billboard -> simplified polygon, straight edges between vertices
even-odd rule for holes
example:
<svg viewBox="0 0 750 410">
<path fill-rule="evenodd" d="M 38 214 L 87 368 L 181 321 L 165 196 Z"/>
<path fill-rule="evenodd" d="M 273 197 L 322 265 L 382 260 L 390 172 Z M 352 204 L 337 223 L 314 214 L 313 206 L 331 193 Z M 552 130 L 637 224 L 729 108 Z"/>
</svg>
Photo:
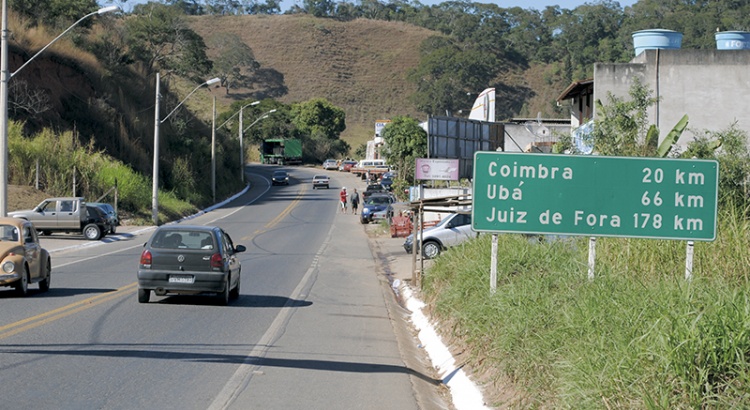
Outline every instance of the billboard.
<svg viewBox="0 0 750 410">
<path fill-rule="evenodd" d="M 454 159 L 443 159 L 421 158 L 416 158 L 415 179 L 418 180 L 436 180 L 459 181 L 458 174 L 459 161 Z"/>
<path fill-rule="evenodd" d="M 504 124 L 500 123 L 452 117 L 431 117 L 428 121 L 428 157 L 436 159 L 458 159 L 458 177 L 468 179 L 473 178 L 474 153 L 478 151 L 493 151 L 504 149 Z"/>
</svg>

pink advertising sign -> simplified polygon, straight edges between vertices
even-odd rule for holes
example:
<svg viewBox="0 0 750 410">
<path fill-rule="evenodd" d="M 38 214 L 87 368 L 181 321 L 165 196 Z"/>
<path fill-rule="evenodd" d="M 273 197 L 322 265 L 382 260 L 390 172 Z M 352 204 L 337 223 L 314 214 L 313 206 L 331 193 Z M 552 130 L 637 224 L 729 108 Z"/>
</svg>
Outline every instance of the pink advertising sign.
<svg viewBox="0 0 750 410">
<path fill-rule="evenodd" d="M 416 158 L 416 164 L 415 179 L 420 180 L 440 180 L 457 181 L 459 176 L 459 159 L 442 159 Z"/>
</svg>

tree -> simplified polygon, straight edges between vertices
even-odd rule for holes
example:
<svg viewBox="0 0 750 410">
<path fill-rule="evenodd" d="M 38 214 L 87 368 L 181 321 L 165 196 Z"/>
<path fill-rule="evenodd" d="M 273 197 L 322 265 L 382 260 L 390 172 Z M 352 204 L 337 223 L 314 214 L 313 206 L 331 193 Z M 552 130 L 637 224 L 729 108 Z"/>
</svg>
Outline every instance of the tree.
<svg viewBox="0 0 750 410">
<path fill-rule="evenodd" d="M 250 0 L 249 3 L 245 7 L 245 11 L 250 14 L 277 14 L 281 13 L 281 0 L 267 0 L 263 2 L 256 0 Z"/>
<path fill-rule="evenodd" d="M 486 88 L 492 81 L 496 74 L 497 66 L 495 59 L 491 54 L 477 50 L 465 50 L 453 41 L 444 37 L 433 37 L 424 42 L 421 50 L 422 56 L 418 67 L 408 74 L 408 79 L 417 85 L 417 90 L 411 97 L 419 110 L 429 115 L 449 115 L 454 111 L 470 108 L 472 102 L 467 93 Z"/>
<path fill-rule="evenodd" d="M 647 108 L 657 102 L 656 98 L 651 97 L 652 92 L 637 79 L 631 86 L 629 92 L 631 100 L 626 100 L 608 93 L 608 104 L 604 105 L 601 101 L 597 100 L 597 113 L 592 134 L 594 145 L 594 150 L 602 155 L 635 156 L 652 156 L 656 150 L 655 144 L 649 144 L 646 137 L 649 129 Z"/>
<path fill-rule="evenodd" d="M 427 153 L 427 134 L 416 119 L 406 116 L 397 116 L 383 129 L 382 136 L 385 141 L 385 148 L 384 153 L 388 164 L 395 166 L 399 173 L 399 177 L 405 180 L 410 184 L 414 183 L 413 178 L 416 159 L 426 157 Z"/>
<path fill-rule="evenodd" d="M 719 160 L 719 205 L 734 207 L 741 212 L 748 213 L 750 198 L 747 185 L 750 178 L 750 150 L 747 145 L 748 133 L 738 127 L 736 123 L 732 123 L 728 128 L 717 131 L 699 131 L 682 156 L 687 158 L 714 159 Z"/>
<path fill-rule="evenodd" d="M 205 10 L 203 5 L 199 4 L 198 0 L 167 0 L 166 3 L 181 10 L 188 15 L 200 15 L 205 14 Z"/>
<path fill-rule="evenodd" d="M 221 85 L 225 87 L 227 95 L 233 86 L 247 86 L 250 79 L 250 75 L 261 66 L 255 59 L 252 49 L 237 36 L 233 34 L 225 33 L 220 33 L 210 37 L 209 41 L 212 45 L 212 49 L 218 53 L 218 57 L 214 60 L 213 71 L 221 80 Z"/>
<path fill-rule="evenodd" d="M 126 19 L 125 24 L 127 36 L 126 40 L 129 46 L 134 59 L 145 62 L 147 75 L 157 69 L 186 76 L 202 76 L 210 70 L 211 64 L 205 53 L 206 47 L 201 37 L 186 25 L 184 12 L 178 8 L 150 2 L 143 5 L 137 5 L 133 11 L 134 16 Z"/>
<path fill-rule="evenodd" d="M 293 121 L 298 128 L 311 134 L 317 134 L 323 136 L 327 139 L 338 139 L 341 133 L 346 129 L 345 118 L 345 112 L 340 108 L 333 105 L 325 99 L 321 98 L 316 98 L 302 103 L 294 104 L 293 108 L 295 116 Z"/>
<path fill-rule="evenodd" d="M 36 25 L 46 25 L 58 29 L 63 29 L 68 27 L 73 23 L 88 14 L 95 11 L 99 8 L 96 0 L 10 0 L 8 3 L 10 8 L 30 19 Z M 90 27 L 91 21 L 82 21 L 78 27 Z"/>
<path fill-rule="evenodd" d="M 310 160 L 317 162 L 324 159 L 344 155 L 349 151 L 350 147 L 347 143 L 339 138 L 346 127 L 344 110 L 333 105 L 325 99 L 320 98 L 301 103 L 293 104 L 292 109 L 293 123 L 299 131 L 307 136 L 307 143 L 303 145 L 306 151 L 305 156 Z"/>
<path fill-rule="evenodd" d="M 332 0 L 303 0 L 303 8 L 307 13 L 312 15 L 316 17 L 328 17 L 333 16 L 336 8 L 336 3 Z"/>
</svg>

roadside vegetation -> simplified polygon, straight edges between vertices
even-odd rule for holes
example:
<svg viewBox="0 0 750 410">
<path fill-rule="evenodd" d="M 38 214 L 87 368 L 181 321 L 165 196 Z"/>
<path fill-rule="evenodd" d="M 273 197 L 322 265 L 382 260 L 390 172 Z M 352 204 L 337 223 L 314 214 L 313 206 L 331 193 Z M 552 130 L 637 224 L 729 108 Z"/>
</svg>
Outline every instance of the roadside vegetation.
<svg viewBox="0 0 750 410">
<path fill-rule="evenodd" d="M 455 346 L 464 346 L 475 374 L 487 375 L 484 387 L 492 406 L 517 408 L 634 409 L 699 408 L 741 408 L 750 396 L 750 368 L 747 356 L 750 351 L 750 267 L 745 246 L 750 240 L 750 224 L 734 212 L 722 211 L 716 242 L 696 243 L 693 279 L 687 282 L 684 276 L 685 242 L 614 238 L 597 239 L 596 274 L 593 282 L 587 279 L 587 238 L 572 238 L 548 241 L 516 235 L 499 235 L 498 286 L 494 295 L 489 290 L 490 238 L 489 234 L 445 253 L 424 276 L 424 291 L 427 304 Z"/>
<path fill-rule="evenodd" d="M 716 159 L 719 163 L 719 206 L 716 241 L 696 243 L 693 269 L 690 281 L 685 276 L 686 242 L 624 238 L 597 238 L 596 247 L 595 278 L 588 281 L 588 238 L 500 234 L 498 240 L 498 286 L 494 294 L 490 292 L 491 235 L 485 235 L 447 252 L 425 273 L 422 287 L 428 305 L 455 346 L 465 347 L 474 373 L 481 376 L 493 406 L 518 408 L 633 409 L 712 408 L 743 408 L 750 399 L 750 262 L 746 248 L 750 240 L 749 202 L 745 183 L 750 174 L 747 134 L 732 124 L 722 131 L 691 130 L 695 137 L 684 152 L 665 150 L 672 157 Z M 594 128 L 618 132 L 595 132 L 591 141 L 596 152 L 614 155 L 654 155 L 657 151 L 656 142 L 644 136 L 651 127 L 643 121 L 645 112 L 655 101 L 641 84 L 632 85 L 630 100 L 610 98 Z M 560 152 L 574 147 L 563 138 Z"/>
</svg>

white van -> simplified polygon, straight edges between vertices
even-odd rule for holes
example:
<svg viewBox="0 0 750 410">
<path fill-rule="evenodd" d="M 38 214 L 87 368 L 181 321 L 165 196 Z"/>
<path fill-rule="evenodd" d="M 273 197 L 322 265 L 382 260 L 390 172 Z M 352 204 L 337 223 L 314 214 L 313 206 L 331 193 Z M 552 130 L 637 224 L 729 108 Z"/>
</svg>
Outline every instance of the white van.
<svg viewBox="0 0 750 410">
<path fill-rule="evenodd" d="M 364 169 L 387 168 L 386 161 L 383 159 L 372 159 L 368 160 L 361 160 L 358 165 L 358 168 Z"/>
</svg>

